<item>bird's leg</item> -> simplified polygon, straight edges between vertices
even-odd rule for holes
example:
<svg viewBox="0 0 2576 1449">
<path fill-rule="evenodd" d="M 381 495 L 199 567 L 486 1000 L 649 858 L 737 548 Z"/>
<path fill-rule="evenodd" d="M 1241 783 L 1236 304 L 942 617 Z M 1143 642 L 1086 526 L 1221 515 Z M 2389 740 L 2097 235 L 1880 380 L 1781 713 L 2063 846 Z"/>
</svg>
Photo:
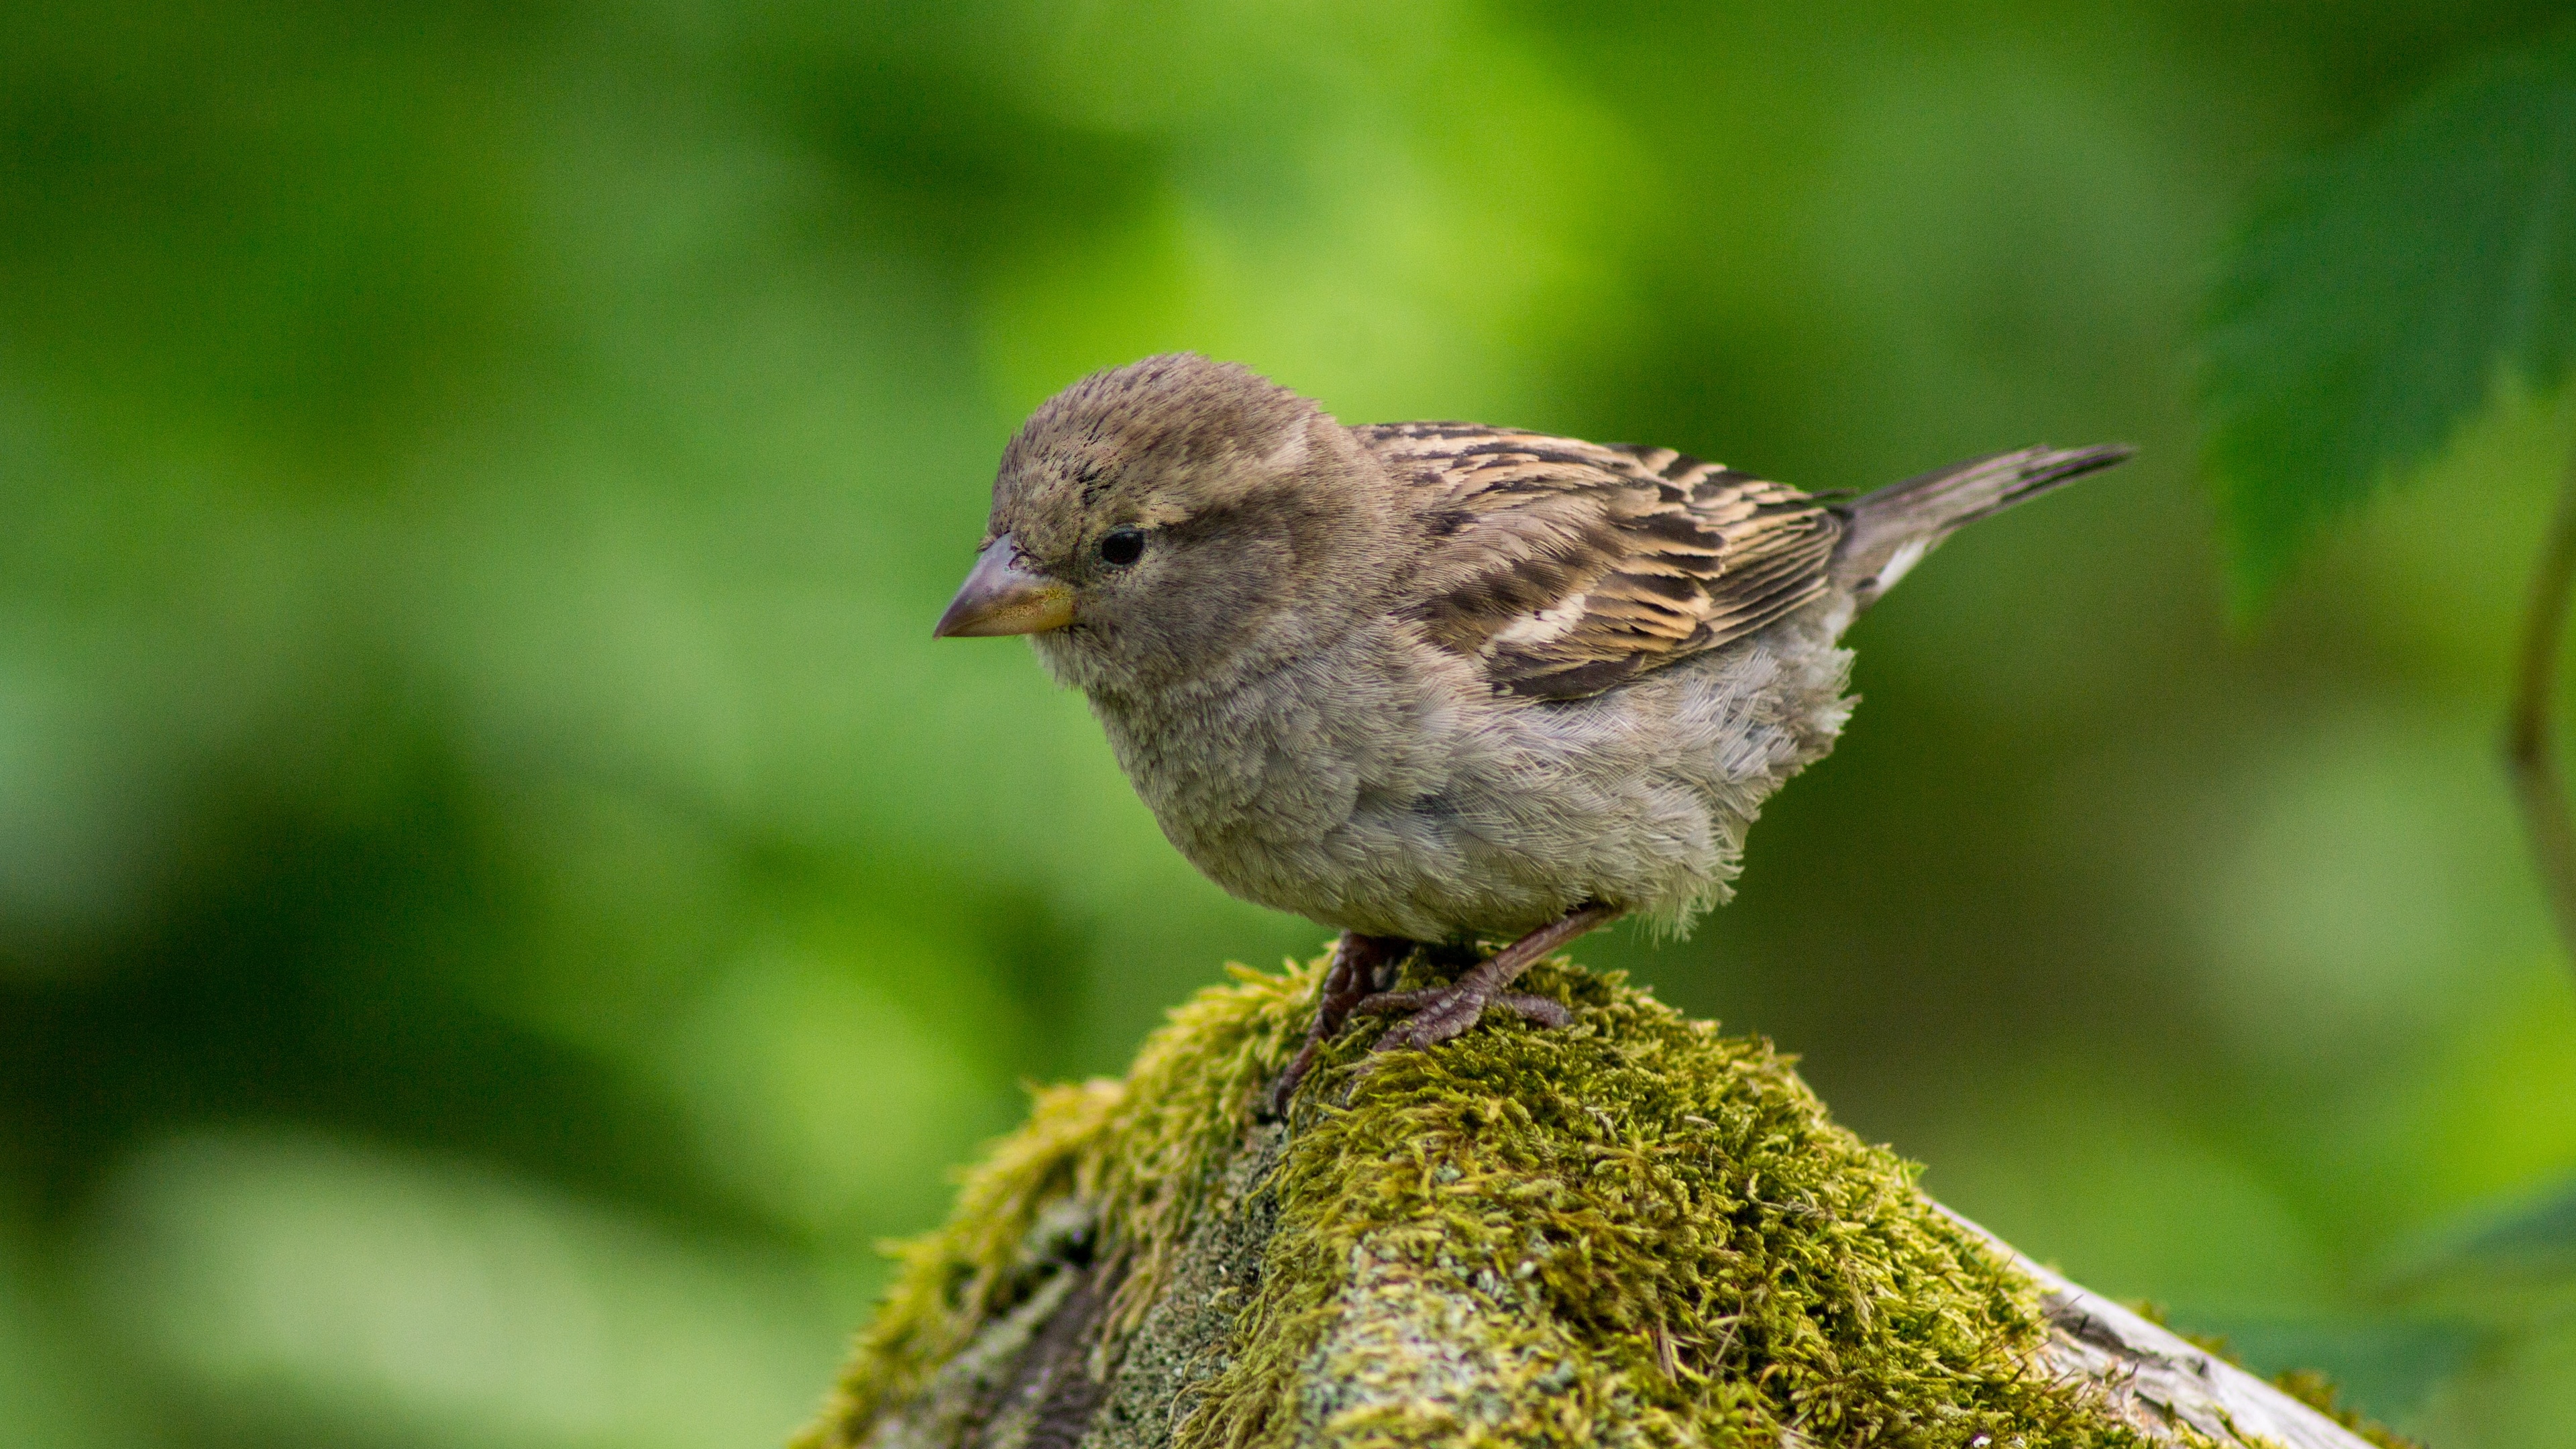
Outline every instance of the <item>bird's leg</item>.
<svg viewBox="0 0 2576 1449">
<path fill-rule="evenodd" d="M 1402 958 L 1412 943 L 1401 938 L 1371 936 L 1346 931 L 1337 939 L 1330 964 L 1319 992 L 1317 1008 L 1304 1043 L 1280 1077 L 1272 1095 L 1272 1112 L 1283 1113 L 1297 1086 L 1310 1069 L 1321 1047 L 1341 1029 L 1355 1005 L 1380 990 L 1380 976 Z"/>
<path fill-rule="evenodd" d="M 1377 1053 L 1405 1046 L 1426 1048 L 1454 1037 L 1474 1026 L 1488 1006 L 1500 1006 L 1544 1027 L 1561 1027 L 1571 1020 L 1566 1008 L 1547 998 L 1508 990 L 1509 985 L 1531 964 L 1558 947 L 1617 918 L 1620 908 L 1590 904 L 1526 935 L 1447 986 L 1415 991 L 1377 993 L 1350 1007 L 1354 1015 L 1402 1015 L 1407 1018 L 1385 1033 L 1371 1049 Z"/>
</svg>

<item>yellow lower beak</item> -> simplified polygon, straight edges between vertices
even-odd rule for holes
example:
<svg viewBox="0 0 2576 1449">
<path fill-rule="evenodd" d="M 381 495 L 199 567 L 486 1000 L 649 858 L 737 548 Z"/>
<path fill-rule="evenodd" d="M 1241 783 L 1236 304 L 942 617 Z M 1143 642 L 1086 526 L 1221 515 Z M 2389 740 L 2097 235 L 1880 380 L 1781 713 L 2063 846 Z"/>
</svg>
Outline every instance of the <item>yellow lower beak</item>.
<svg viewBox="0 0 2576 1449">
<path fill-rule="evenodd" d="M 1019 566 L 1016 545 L 1007 533 L 987 544 L 945 612 L 934 627 L 934 637 L 982 637 L 1040 633 L 1060 628 L 1074 622 L 1073 594 L 1069 586 Z"/>
</svg>

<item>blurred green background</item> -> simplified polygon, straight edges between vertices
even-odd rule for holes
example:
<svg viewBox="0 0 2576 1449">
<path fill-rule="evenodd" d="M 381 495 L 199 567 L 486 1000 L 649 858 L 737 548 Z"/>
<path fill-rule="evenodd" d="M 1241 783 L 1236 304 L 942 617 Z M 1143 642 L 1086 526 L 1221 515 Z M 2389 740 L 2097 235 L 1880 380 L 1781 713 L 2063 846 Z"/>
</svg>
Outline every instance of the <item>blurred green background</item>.
<svg viewBox="0 0 2576 1449">
<path fill-rule="evenodd" d="M 2514 618 L 2576 407 L 2509 396 L 2412 492 L 2341 536 L 2257 625 L 2233 629 L 2194 446 L 2192 329 L 2221 244 L 2250 199 L 2298 157 L 2351 138 L 2462 59 L 2532 42 L 2563 5 L 2372 3 L 1256 4 L 238 6 L 111 2 L 0 10 L 0 1441 L 35 1446 L 707 1446 L 773 1443 L 809 1411 L 884 1275 L 871 1243 L 936 1221 L 949 1167 L 1017 1116 L 1020 1081 L 1118 1069 L 1160 1012 L 1237 961 L 1313 953 L 1320 929 L 1228 901 L 1165 846 L 1084 711 L 1013 642 L 927 638 L 980 530 L 994 457 L 1026 408 L 1085 370 L 1180 346 L 1250 362 L 1354 421 L 1452 416 L 1673 445 L 1812 487 L 1859 487 L 2008 445 L 2138 441 L 2139 463 L 1960 538 L 1863 624 L 1855 725 L 1756 831 L 1740 899 L 1680 946 L 1598 937 L 1582 955 L 1794 1050 L 1847 1122 L 1925 1162 L 1932 1191 L 2098 1290 L 2159 1300 L 2268 1369 L 2321 1364 L 2365 1407 L 2452 1449 L 2566 1445 L 2576 1382 L 2576 1214 L 2512 1217 L 2576 1177 L 2576 992 L 2525 862 L 2495 750 Z"/>
</svg>

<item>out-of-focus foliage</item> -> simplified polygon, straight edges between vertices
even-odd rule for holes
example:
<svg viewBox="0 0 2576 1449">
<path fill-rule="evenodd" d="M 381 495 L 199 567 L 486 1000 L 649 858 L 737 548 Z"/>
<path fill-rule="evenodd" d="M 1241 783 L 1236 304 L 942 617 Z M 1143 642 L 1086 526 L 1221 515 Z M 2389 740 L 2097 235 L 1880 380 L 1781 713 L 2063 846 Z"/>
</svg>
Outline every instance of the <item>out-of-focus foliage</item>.
<svg viewBox="0 0 2576 1449">
<path fill-rule="evenodd" d="M 1981 449 L 2128 438 L 2140 463 L 1961 536 L 1862 625 L 1857 722 L 1756 830 L 1742 896 L 1687 944 L 1586 943 L 1687 1006 L 1782 1041 L 1849 1123 L 1929 1163 L 1932 1190 L 2100 1290 L 2159 1299 L 2275 1368 L 2312 1362 L 2448 1449 L 2549 1445 L 2576 1384 L 2566 1303 L 2417 1265 L 2576 1171 L 2576 996 L 2525 868 L 2491 745 L 2522 571 L 2576 412 L 2529 391 L 2478 417 L 2414 488 L 2333 543 L 2252 640 L 2233 640 L 2191 457 L 2193 321 L 2229 221 L 2298 157 L 2354 139 L 2455 66 L 2547 36 L 2552 5 L 1985 5 L 1173 4 L 268 6 L 121 3 L 0 9 L 0 1425 L 34 1445 L 709 1445 L 767 1441 L 805 1417 L 884 1273 L 869 1244 L 936 1219 L 946 1167 L 1020 1112 L 1020 1080 L 1110 1069 L 1217 962 L 1314 950 L 1319 930 L 1229 902 L 1163 844 L 1085 714 L 1014 643 L 926 638 L 979 529 L 994 456 L 1025 408 L 1084 369 L 1179 345 L 1251 361 L 1355 420 L 1451 415 L 1676 445 L 1814 487 L 1863 487 Z"/>
<path fill-rule="evenodd" d="M 2435 88 L 2374 135 L 2337 153 L 2274 197 L 2227 258 L 2208 338 L 2208 450 L 2231 539 L 2237 598 L 2259 603 L 2331 520 L 2352 512 L 2376 486 L 2419 469 L 2483 410 L 2523 408 L 2563 387 L 2576 343 L 2576 29 L 2537 44 L 2483 59 Z M 2396 1298 L 2434 1303 L 2485 1329 L 2495 1354 L 2576 1331 L 2576 1181 L 2497 1221 L 2458 1231 L 2396 1280 Z M 2405 942 L 2408 922 L 2392 917 L 2371 931 L 2383 941 Z M 2568 465 L 2519 458 L 2545 477 Z M 2417 1362 L 2443 1362 L 2439 1352 L 2418 1348 Z M 2343 951 L 2344 970 L 2363 956 Z"/>
<path fill-rule="evenodd" d="M 2220 488 L 2241 598 L 2264 596 L 2324 524 L 2349 512 L 2388 476 L 2419 468 L 2506 381 L 2540 394 L 2556 391 L 2576 350 L 2576 30 L 2546 43 L 2493 57 L 2435 89 L 2365 141 L 2335 154 L 2272 199 L 2231 253 L 2215 299 L 2208 343 L 2209 460 Z"/>
</svg>

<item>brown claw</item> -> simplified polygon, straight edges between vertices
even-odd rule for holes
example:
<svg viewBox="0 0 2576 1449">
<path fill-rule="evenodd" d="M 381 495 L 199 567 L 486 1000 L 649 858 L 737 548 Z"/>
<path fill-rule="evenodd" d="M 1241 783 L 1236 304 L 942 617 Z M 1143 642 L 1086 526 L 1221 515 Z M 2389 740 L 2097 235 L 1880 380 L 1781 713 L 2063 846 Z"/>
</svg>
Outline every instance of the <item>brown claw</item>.
<svg viewBox="0 0 2576 1449">
<path fill-rule="evenodd" d="M 1572 1020 L 1572 1013 L 1566 1006 L 1548 997 L 1525 993 L 1507 992 L 1496 995 L 1488 1004 L 1488 1008 L 1499 1006 L 1509 1009 L 1527 1021 L 1544 1029 L 1558 1029 L 1568 1026 Z"/>
<path fill-rule="evenodd" d="M 1567 1007 L 1549 998 L 1526 993 L 1479 991 L 1462 985 L 1444 989 L 1382 993 L 1366 999 L 1351 1009 L 1353 1016 L 1403 1014 L 1409 1018 L 1387 1031 L 1370 1049 L 1376 1053 L 1407 1046 L 1424 1049 L 1455 1038 L 1475 1026 L 1488 1009 L 1503 1008 L 1542 1028 L 1562 1028 L 1572 1021 Z"/>
<path fill-rule="evenodd" d="M 1500 1006 L 1543 1028 L 1560 1028 L 1571 1022 L 1571 1012 L 1548 998 L 1506 989 L 1527 967 L 1549 951 L 1618 917 L 1618 908 L 1592 904 L 1528 934 L 1447 986 L 1420 991 L 1379 993 L 1362 999 L 1350 1008 L 1350 1015 L 1410 1013 L 1372 1045 L 1373 1055 L 1409 1046 L 1424 1049 L 1457 1036 L 1474 1026 L 1488 1007 Z M 1352 1085 L 1365 1078 L 1376 1065 L 1374 1060 L 1363 1064 Z"/>
<path fill-rule="evenodd" d="M 1390 1015 L 1408 1015 L 1434 1005 L 1450 993 L 1444 987 L 1408 991 L 1386 991 L 1369 995 L 1349 1008 L 1349 1016 Z"/>
<path fill-rule="evenodd" d="M 1568 1008 L 1548 998 L 1507 990 L 1512 980 L 1550 950 L 1617 918 L 1619 907 L 1588 905 L 1526 935 L 1447 986 L 1413 991 L 1371 991 L 1379 968 L 1393 961 L 1385 948 L 1407 944 L 1345 933 L 1337 945 L 1333 965 L 1322 988 L 1317 1015 L 1308 1037 L 1272 1093 L 1272 1113 L 1283 1115 L 1296 1086 L 1308 1072 L 1321 1046 L 1348 1016 L 1401 1014 L 1405 1017 L 1378 1039 L 1351 1082 L 1354 1087 L 1378 1065 L 1373 1055 L 1406 1046 L 1425 1049 L 1456 1037 L 1476 1025 L 1487 1008 L 1498 1005 L 1543 1028 L 1562 1028 L 1572 1020 Z"/>
<path fill-rule="evenodd" d="M 1298 1085 L 1311 1069 L 1323 1045 L 1335 1035 L 1358 1004 L 1374 990 L 1381 974 L 1399 959 L 1409 943 L 1393 938 L 1372 937 L 1346 932 L 1336 942 L 1332 961 L 1318 992 L 1317 1008 L 1304 1042 L 1280 1076 L 1270 1096 L 1270 1114 L 1283 1117 Z"/>
</svg>

